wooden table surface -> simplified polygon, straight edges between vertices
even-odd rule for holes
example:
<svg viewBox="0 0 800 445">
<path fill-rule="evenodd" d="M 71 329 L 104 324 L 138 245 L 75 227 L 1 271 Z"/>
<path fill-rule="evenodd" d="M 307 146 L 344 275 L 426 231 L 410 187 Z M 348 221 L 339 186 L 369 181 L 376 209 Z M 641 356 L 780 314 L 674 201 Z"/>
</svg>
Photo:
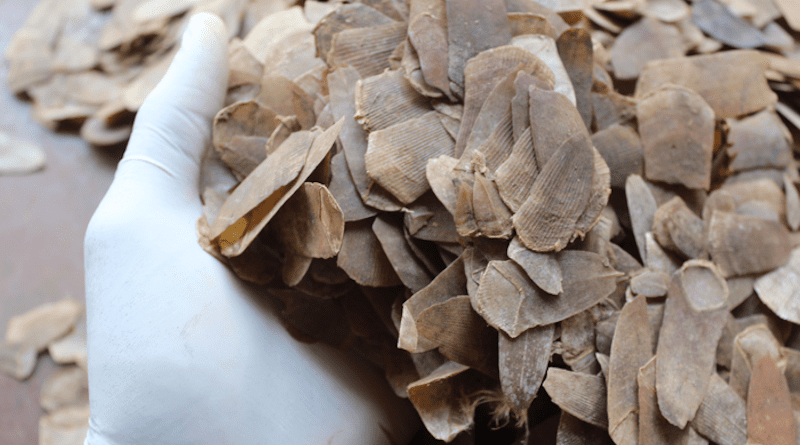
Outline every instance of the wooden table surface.
<svg viewBox="0 0 800 445">
<path fill-rule="evenodd" d="M 0 70 L 0 131 L 26 139 L 40 145 L 46 151 L 48 162 L 44 170 L 28 176 L 0 176 L 0 297 L 0 335 L 4 335 L 9 318 L 39 305 L 69 297 L 84 302 L 83 240 L 85 229 L 91 216 L 110 184 L 122 150 L 107 150 L 91 147 L 76 135 L 55 133 L 41 126 L 31 118 L 30 104 L 13 96 L 6 87 L 8 64 L 3 60 Z M 46 353 L 41 355 L 33 376 L 25 382 L 19 382 L 0 373 L 0 445 L 29 445 L 38 443 L 38 419 L 44 412 L 38 404 L 41 382 L 58 367 Z M 0 51 L 4 51 L 14 33 L 21 27 L 38 0 L 0 0 Z"/>
</svg>

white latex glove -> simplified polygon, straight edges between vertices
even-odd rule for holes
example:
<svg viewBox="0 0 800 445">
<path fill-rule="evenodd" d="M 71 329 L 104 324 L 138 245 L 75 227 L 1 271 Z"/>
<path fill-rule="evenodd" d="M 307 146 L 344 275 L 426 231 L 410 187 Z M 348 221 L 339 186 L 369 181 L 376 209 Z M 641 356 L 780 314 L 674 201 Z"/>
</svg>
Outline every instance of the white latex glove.
<svg viewBox="0 0 800 445">
<path fill-rule="evenodd" d="M 190 21 L 179 52 L 165 77 L 140 109 L 130 141 L 111 186 L 88 226 L 85 242 L 86 294 L 88 331 L 88 363 L 91 415 L 87 444 L 377 444 L 390 443 L 387 433 L 398 443 L 406 443 L 419 425 L 409 405 L 394 396 L 378 370 L 325 346 L 304 344 L 292 339 L 256 287 L 247 285 L 197 245 L 195 223 L 201 212 L 198 186 L 201 154 L 209 141 L 212 116 L 222 107 L 228 75 L 226 29 L 216 16 L 201 13 Z"/>
</svg>

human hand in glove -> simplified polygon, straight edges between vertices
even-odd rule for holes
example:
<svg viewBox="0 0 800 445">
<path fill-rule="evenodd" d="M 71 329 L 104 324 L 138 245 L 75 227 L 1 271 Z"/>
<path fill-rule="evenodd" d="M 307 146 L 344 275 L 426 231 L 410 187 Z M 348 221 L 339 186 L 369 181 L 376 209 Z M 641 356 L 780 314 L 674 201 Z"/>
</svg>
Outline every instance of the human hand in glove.
<svg viewBox="0 0 800 445">
<path fill-rule="evenodd" d="M 289 335 L 258 289 L 243 282 L 197 244 L 195 222 L 202 212 L 198 188 L 201 155 L 210 141 L 211 119 L 223 105 L 228 75 L 226 27 L 216 15 L 200 14 L 191 19 L 180 49 L 166 75 L 140 108 L 128 146 L 112 184 L 88 226 L 85 242 L 86 295 L 88 338 L 88 364 L 91 416 L 87 445 L 124 444 L 361 444 L 406 443 L 419 425 L 410 406 L 396 397 L 377 370 L 327 346 L 302 344 Z"/>
</svg>

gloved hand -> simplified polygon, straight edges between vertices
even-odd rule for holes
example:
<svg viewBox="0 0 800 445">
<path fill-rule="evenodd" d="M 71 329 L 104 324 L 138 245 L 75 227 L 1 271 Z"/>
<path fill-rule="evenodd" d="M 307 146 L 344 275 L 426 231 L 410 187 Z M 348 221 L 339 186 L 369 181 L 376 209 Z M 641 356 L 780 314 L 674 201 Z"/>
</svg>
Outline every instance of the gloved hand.
<svg viewBox="0 0 800 445">
<path fill-rule="evenodd" d="M 216 15 L 200 14 L 191 20 L 171 68 L 138 112 L 131 139 L 112 184 L 88 226 L 85 242 L 86 290 L 91 418 L 86 444 L 100 444 L 374 444 L 407 442 L 419 424 L 409 404 L 396 398 L 378 371 L 326 346 L 301 344 L 291 337 L 255 287 L 249 286 L 197 245 L 194 225 L 202 210 L 198 191 L 201 153 L 210 141 L 211 119 L 222 106 L 228 77 L 226 29 Z"/>
</svg>

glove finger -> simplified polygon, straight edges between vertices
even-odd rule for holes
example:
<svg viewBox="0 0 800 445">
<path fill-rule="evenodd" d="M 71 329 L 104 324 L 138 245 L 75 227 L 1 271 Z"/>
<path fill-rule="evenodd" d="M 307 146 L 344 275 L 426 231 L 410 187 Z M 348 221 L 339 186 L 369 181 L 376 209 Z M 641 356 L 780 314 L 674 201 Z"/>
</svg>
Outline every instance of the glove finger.
<svg viewBox="0 0 800 445">
<path fill-rule="evenodd" d="M 211 135 L 211 122 L 214 116 L 223 105 L 227 87 L 228 69 L 227 31 L 220 17 L 206 13 L 200 13 L 191 18 L 183 37 L 181 46 L 167 72 L 158 85 L 148 96 L 138 113 L 128 147 L 119 166 L 115 182 L 150 182 L 150 177 L 166 175 L 176 182 L 176 186 L 187 190 L 159 190 L 160 194 L 187 192 L 197 194 L 200 166 L 203 152 L 209 143 Z"/>
</svg>

